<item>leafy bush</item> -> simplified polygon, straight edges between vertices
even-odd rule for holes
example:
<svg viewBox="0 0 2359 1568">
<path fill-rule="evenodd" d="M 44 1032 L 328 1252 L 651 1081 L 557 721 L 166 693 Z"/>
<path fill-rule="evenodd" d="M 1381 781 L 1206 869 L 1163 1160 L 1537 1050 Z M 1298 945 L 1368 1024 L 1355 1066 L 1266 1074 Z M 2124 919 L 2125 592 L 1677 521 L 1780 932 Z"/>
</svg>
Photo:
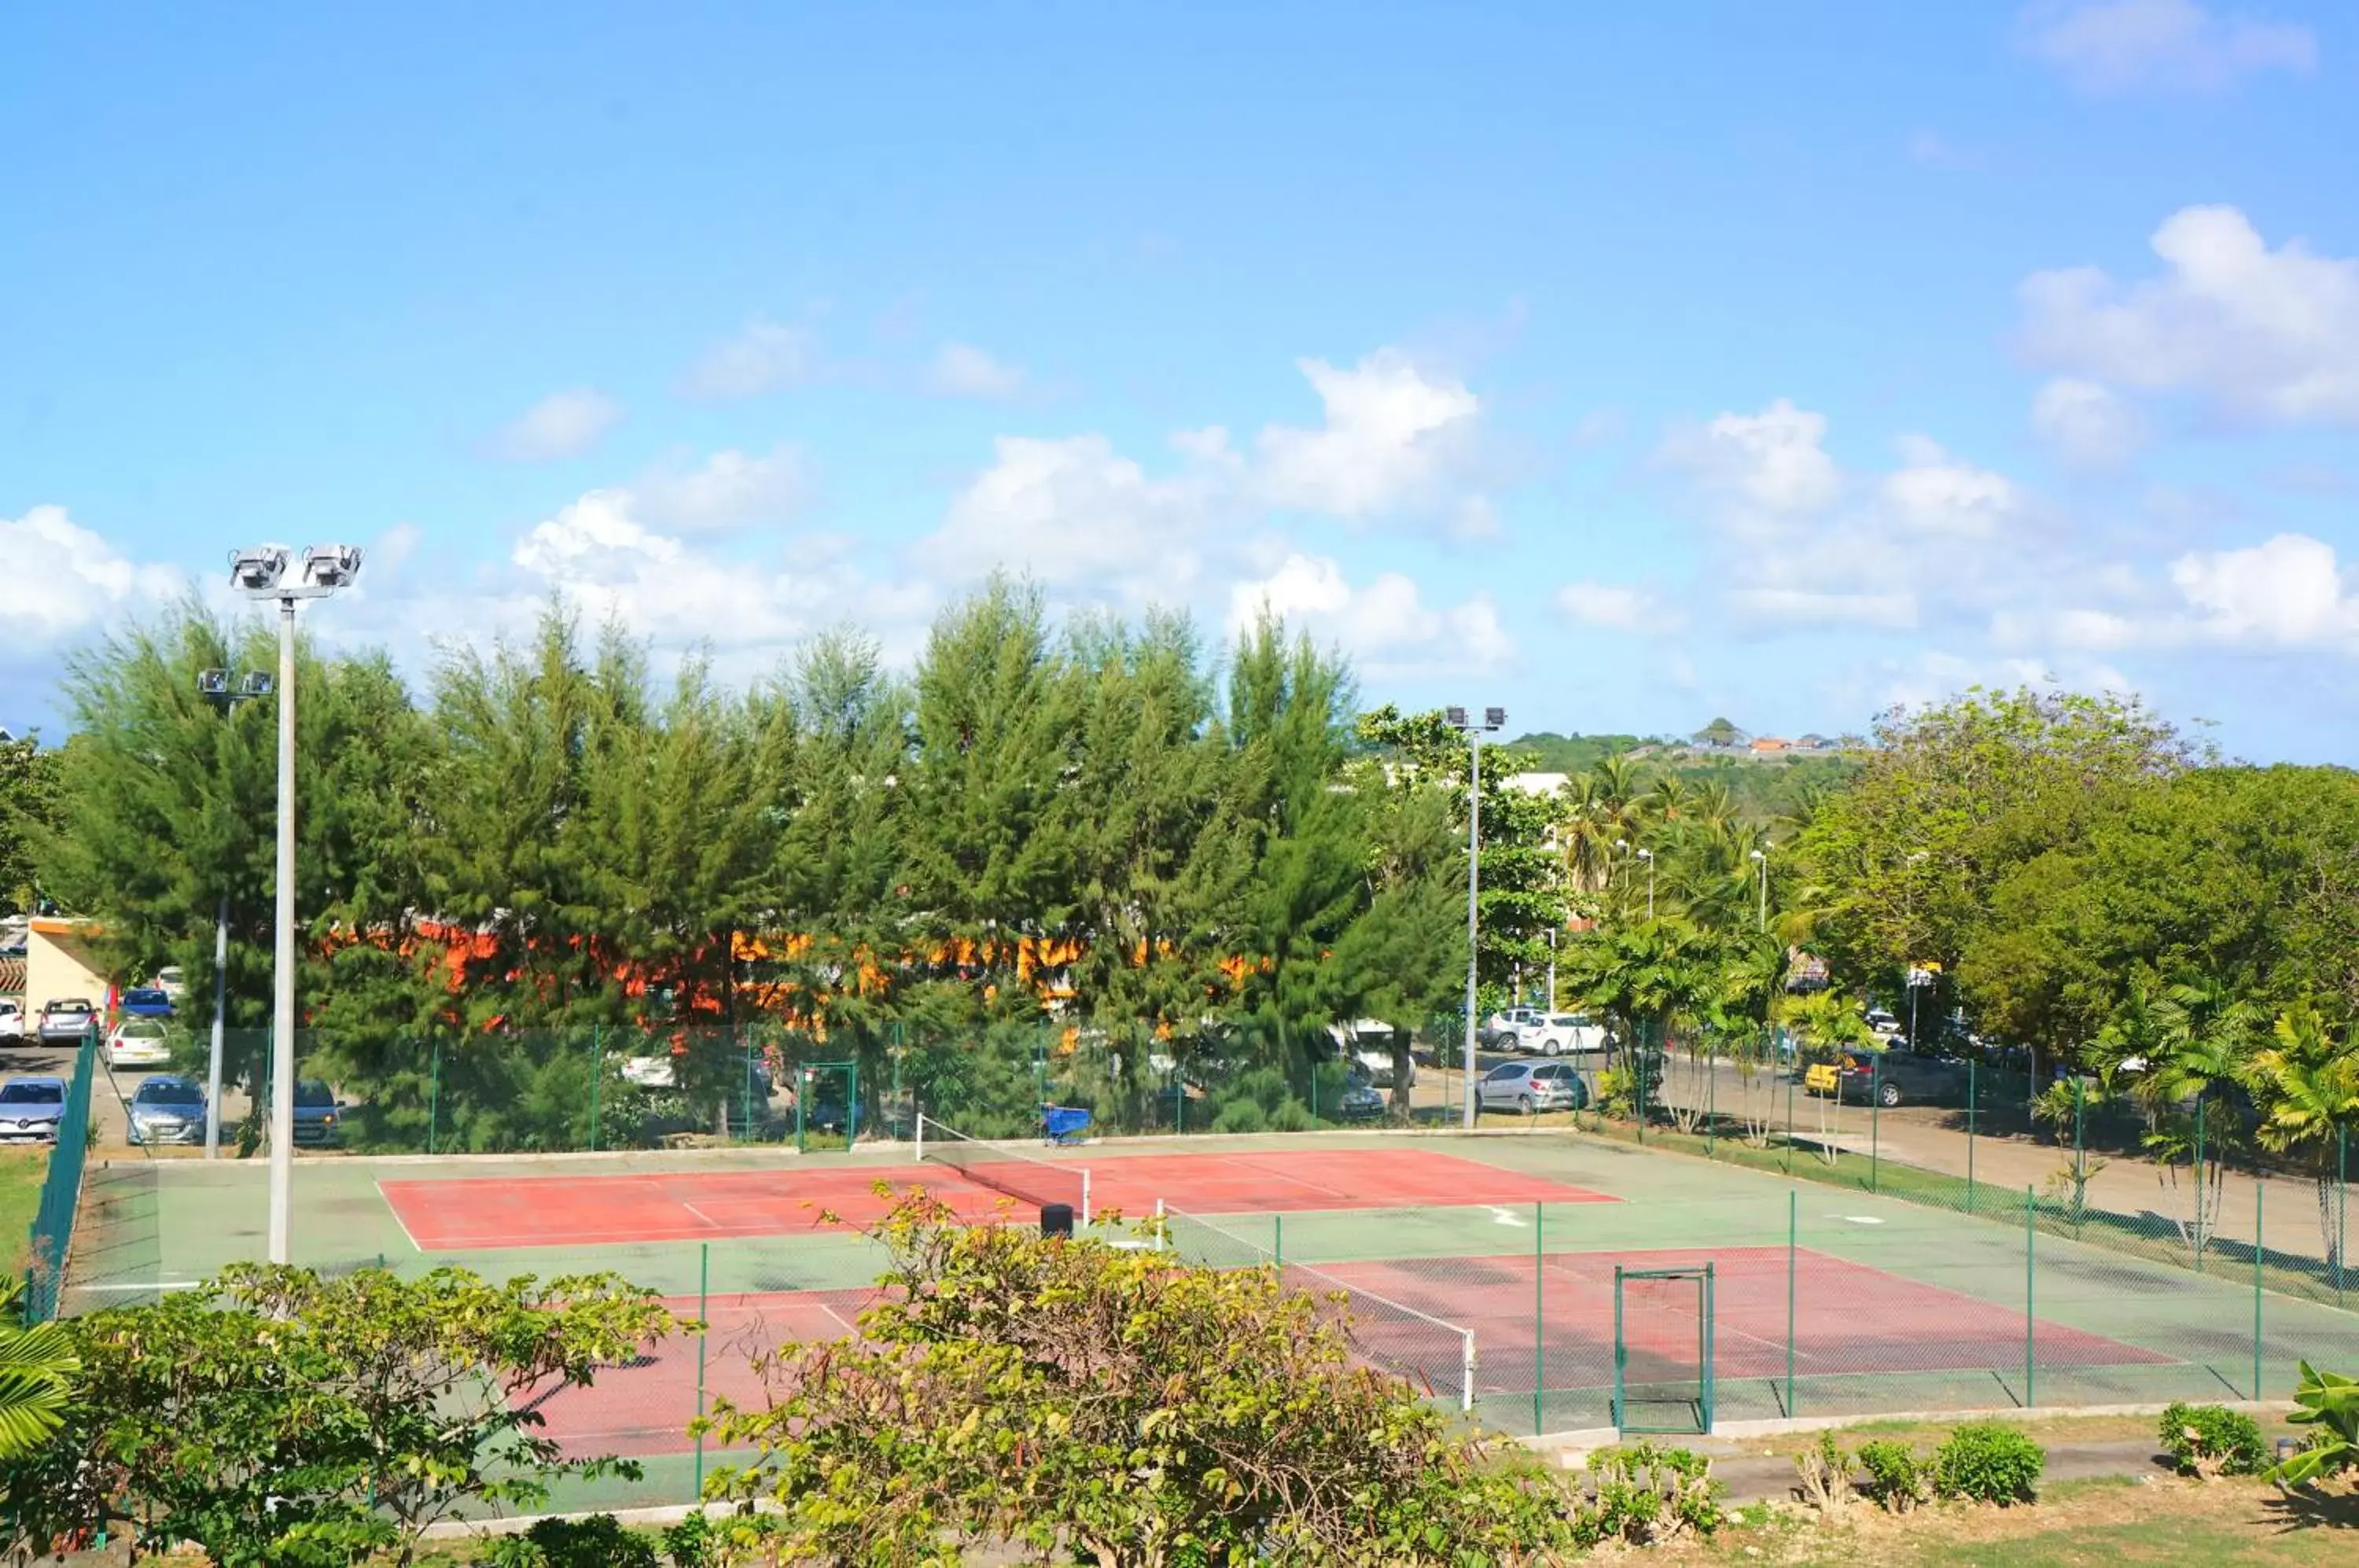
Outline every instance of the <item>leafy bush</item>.
<svg viewBox="0 0 2359 1568">
<path fill-rule="evenodd" d="M 1045 1240 L 1017 1226 L 961 1226 L 938 1201 L 912 1194 L 873 1232 L 893 1258 L 858 1339 L 787 1345 L 756 1360 L 766 1396 L 746 1409 L 723 1403 L 710 1426 L 723 1445 L 756 1450 L 757 1461 L 712 1479 L 713 1498 L 775 1507 L 729 1519 L 722 1561 L 824 1562 L 849 1568 L 955 1563 L 965 1547 L 1014 1548 L 1034 1559 L 1114 1563 L 1384 1563 L 1392 1568 L 1530 1562 L 1569 1548 L 1591 1507 L 1545 1470 L 1504 1467 L 1424 1401 L 1421 1390 L 1356 1364 L 1351 1341 L 1325 1307 L 1266 1269 L 1214 1270 L 1179 1266 L 1167 1251 Z M 1693 1455 L 1649 1454 L 1613 1472 L 1614 1528 L 1664 1533 L 1718 1523 L 1709 1479 Z"/>
<path fill-rule="evenodd" d="M 1941 1496 L 2001 1504 L 2033 1501 L 2036 1485 L 2044 1469 L 2044 1451 L 2024 1433 L 1996 1422 L 1977 1422 L 1956 1428 L 1932 1458 L 1934 1489 Z"/>
<path fill-rule="evenodd" d="M 2305 1447 L 2268 1473 L 2268 1478 L 2286 1489 L 2308 1485 L 2321 1477 L 2359 1467 L 2359 1381 L 2335 1373 L 2317 1371 L 2306 1361 L 2299 1363 L 2301 1378 L 2295 1396 L 2296 1410 L 2287 1418 L 2291 1423 L 2315 1427 Z"/>
<path fill-rule="evenodd" d="M 1935 1465 L 1920 1459 L 1908 1443 L 1882 1439 L 1863 1443 L 1854 1457 L 1870 1479 L 1864 1492 L 1876 1505 L 1892 1513 L 1904 1513 L 1930 1497 Z"/>
<path fill-rule="evenodd" d="M 674 1568 L 712 1568 L 719 1561 L 719 1530 L 708 1516 L 693 1512 L 664 1530 L 662 1540 L 663 1551 Z"/>
<path fill-rule="evenodd" d="M 488 1560 L 497 1568 L 662 1568 L 654 1541 L 646 1534 L 627 1529 L 611 1515 L 601 1514 L 580 1519 L 549 1518 L 538 1520 L 521 1537 L 506 1537 L 495 1542 Z"/>
<path fill-rule="evenodd" d="M 1222 1134 L 1251 1134 L 1267 1131 L 1268 1119 L 1261 1105 L 1250 1099 L 1237 1099 L 1228 1103 L 1216 1113 L 1212 1125 L 1212 1131 Z"/>
<path fill-rule="evenodd" d="M 1270 1132 L 1295 1132 L 1311 1130 L 1321 1125 L 1309 1108 L 1291 1097 L 1282 1102 L 1268 1114 L 1266 1124 Z"/>
<path fill-rule="evenodd" d="M 2259 1426 L 2250 1417 L 2219 1405 L 2190 1406 L 2175 1402 L 2163 1411 L 2158 1435 L 2180 1474 L 2211 1478 L 2221 1475 L 2256 1475 L 2267 1467 L 2265 1441 Z"/>
<path fill-rule="evenodd" d="M 1632 1447 L 1605 1449 L 1592 1456 L 1588 1466 L 1595 1488 L 1573 1520 L 1575 1540 L 1586 1548 L 1609 1541 L 1636 1545 L 1657 1544 L 1691 1534 L 1711 1537 L 1726 1520 L 1719 1500 L 1722 1486 L 1711 1477 L 1711 1460 L 1686 1449 L 1643 1443 Z"/>
</svg>

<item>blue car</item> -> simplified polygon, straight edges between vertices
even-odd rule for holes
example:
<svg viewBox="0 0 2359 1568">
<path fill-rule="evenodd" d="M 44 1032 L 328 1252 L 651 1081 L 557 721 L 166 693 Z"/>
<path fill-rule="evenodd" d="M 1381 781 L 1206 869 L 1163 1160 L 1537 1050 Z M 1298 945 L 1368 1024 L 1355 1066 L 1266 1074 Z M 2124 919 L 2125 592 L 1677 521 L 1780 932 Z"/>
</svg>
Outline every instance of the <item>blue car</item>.
<svg viewBox="0 0 2359 1568">
<path fill-rule="evenodd" d="M 0 1085 L 0 1141 L 30 1140 L 55 1143 L 58 1138 L 65 1105 L 67 1086 L 63 1079 L 49 1075 L 15 1078 Z"/>
<path fill-rule="evenodd" d="M 121 1017 L 162 1019 L 168 1019 L 174 1016 L 174 1006 L 168 994 L 160 988 L 140 987 L 126 990 L 121 996 L 118 1010 Z"/>
</svg>

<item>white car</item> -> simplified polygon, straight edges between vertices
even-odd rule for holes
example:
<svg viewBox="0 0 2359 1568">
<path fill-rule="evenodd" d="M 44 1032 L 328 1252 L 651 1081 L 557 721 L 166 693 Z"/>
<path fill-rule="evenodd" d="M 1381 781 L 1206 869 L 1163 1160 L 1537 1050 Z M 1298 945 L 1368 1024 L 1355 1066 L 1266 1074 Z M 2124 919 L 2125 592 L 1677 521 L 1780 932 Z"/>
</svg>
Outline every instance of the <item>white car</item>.
<svg viewBox="0 0 2359 1568">
<path fill-rule="evenodd" d="M 625 1059 L 622 1067 L 622 1076 L 627 1082 L 644 1088 L 670 1088 L 676 1085 L 676 1073 L 673 1058 L 668 1055 L 657 1056 L 637 1056 Z"/>
<path fill-rule="evenodd" d="M 1606 1050 L 1606 1034 L 1603 1027 L 1582 1014 L 1537 1014 L 1534 1021 L 1516 1029 L 1512 1037 L 1514 1048 L 1551 1057 L 1568 1054 L 1601 1054 Z"/>
<path fill-rule="evenodd" d="M 0 1040 L 23 1040 L 25 1017 L 21 1003 L 12 998 L 0 999 Z"/>
<path fill-rule="evenodd" d="M 1478 1041 L 1483 1044 L 1505 1047 L 1512 1038 L 1536 1022 L 1543 1016 L 1543 1009 L 1518 1006 L 1493 1012 L 1483 1020 L 1477 1031 Z"/>
<path fill-rule="evenodd" d="M 138 1018 L 125 1018 L 108 1036 L 104 1046 L 109 1067 L 145 1067 L 170 1065 L 171 1056 L 169 1035 L 166 1027 L 159 1019 Z"/>
<path fill-rule="evenodd" d="M 185 991 L 183 970 L 179 965 L 168 965 L 158 970 L 152 981 L 153 987 L 162 991 L 176 1004 L 181 1000 Z"/>
</svg>

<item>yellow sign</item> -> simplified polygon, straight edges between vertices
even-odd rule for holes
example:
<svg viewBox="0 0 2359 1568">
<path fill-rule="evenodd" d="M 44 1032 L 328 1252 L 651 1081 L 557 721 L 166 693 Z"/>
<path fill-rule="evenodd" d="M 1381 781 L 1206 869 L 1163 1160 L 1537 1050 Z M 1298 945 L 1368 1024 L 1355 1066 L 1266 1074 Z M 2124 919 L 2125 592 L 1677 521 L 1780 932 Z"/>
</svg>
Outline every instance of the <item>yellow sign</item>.
<svg viewBox="0 0 2359 1568">
<path fill-rule="evenodd" d="M 1831 1091 L 1837 1087 L 1839 1075 L 1838 1069 L 1832 1063 L 1818 1063 L 1808 1068 L 1805 1077 L 1806 1089 Z"/>
</svg>

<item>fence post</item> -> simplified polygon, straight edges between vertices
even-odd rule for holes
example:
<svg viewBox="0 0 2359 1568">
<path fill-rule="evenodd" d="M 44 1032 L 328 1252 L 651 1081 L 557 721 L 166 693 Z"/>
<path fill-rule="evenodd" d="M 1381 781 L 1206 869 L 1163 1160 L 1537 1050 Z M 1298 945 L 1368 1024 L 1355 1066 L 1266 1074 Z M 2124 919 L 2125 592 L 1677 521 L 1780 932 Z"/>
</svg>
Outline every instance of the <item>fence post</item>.
<svg viewBox="0 0 2359 1568">
<path fill-rule="evenodd" d="M 748 1142 L 758 1141 L 752 1115 L 752 1094 L 754 1051 L 753 1040 L 749 1038 L 745 1043 L 744 1057 L 741 1065 L 741 1125 L 744 1136 Z"/>
<path fill-rule="evenodd" d="M 1794 1076 L 1792 1070 L 1786 1074 L 1786 1120 L 1784 1148 L 1784 1172 L 1790 1177 L 1792 1172 L 1793 1141 L 1793 1096 Z M 1798 1052 L 1795 1068 L 1799 1069 L 1800 1065 Z"/>
<path fill-rule="evenodd" d="M 709 1280 L 710 1242 L 700 1243 L 700 1279 L 698 1317 L 696 1410 L 699 1422 L 696 1437 L 694 1469 L 695 1490 L 700 1500 L 704 1473 L 705 1435 L 701 1423 L 706 1410 L 707 1340 L 709 1334 Z"/>
<path fill-rule="evenodd" d="M 1797 1323 L 1796 1307 L 1799 1224 L 1799 1189 L 1788 1188 L 1788 1220 L 1786 1386 L 1785 1414 L 1788 1421 L 1796 1419 L 1795 1381 Z"/>
<path fill-rule="evenodd" d="M 2338 1309 L 2343 1305 L 2343 1277 L 2347 1247 L 2347 1206 L 2348 1186 L 2347 1155 L 2348 1127 L 2340 1127 L 2337 1136 L 2337 1198 L 2334 1280 Z"/>
<path fill-rule="evenodd" d="M 1273 1260 L 1282 1269 L 1284 1263 L 1282 1232 L 1283 1212 L 1274 1212 L 1272 1216 L 1273 1225 L 1273 1241 L 1272 1249 Z"/>
<path fill-rule="evenodd" d="M 2194 1219 L 2191 1234 L 2197 1272 L 2202 1272 L 2205 1251 L 2206 1215 L 2204 1192 L 2205 1101 L 2199 1096 L 2196 1106 L 2193 1171 Z"/>
<path fill-rule="evenodd" d="M 590 1151 L 598 1152 L 601 1143 L 601 1082 L 603 1078 L 603 1036 L 600 1025 L 592 1023 L 592 1072 L 590 1087 Z"/>
<path fill-rule="evenodd" d="M 1967 1111 L 1967 1178 L 1966 1212 L 1970 1217 L 1975 1213 L 1975 1148 L 1978 1099 L 1978 1063 L 1970 1058 L 1968 1062 L 1969 1073 L 1969 1089 Z"/>
<path fill-rule="evenodd" d="M 1707 1104 L 1705 1116 L 1707 1160 L 1714 1158 L 1716 1111 L 1717 1047 L 1707 1051 L 1705 1062 L 1707 1083 Z"/>
<path fill-rule="evenodd" d="M 2025 1187 L 2026 1207 L 2026 1273 L 2025 1408 L 2036 1406 L 2036 1225 L 2037 1205 L 2036 1189 L 2028 1184 Z"/>
<path fill-rule="evenodd" d="M 439 1127 L 439 1084 L 440 1081 L 440 1044 L 439 1037 L 433 1040 L 429 1082 L 429 1121 L 427 1151 L 430 1156 L 436 1153 Z"/>
<path fill-rule="evenodd" d="M 1872 1053 L 1871 1067 L 1871 1159 L 1869 1191 L 1873 1193 L 1879 1191 L 1880 1140 L 1881 1071 L 1882 1052 Z"/>
<path fill-rule="evenodd" d="M 2085 1141 L 2085 1082 L 2077 1074 L 2074 1079 L 2074 1139 L 2075 1152 L 2073 1193 L 2074 1203 L 2072 1219 L 2074 1238 L 2080 1238 L 2085 1204 L 2085 1188 L 2087 1178 Z"/>
<path fill-rule="evenodd" d="M 2262 1397 L 2263 1279 L 2265 1250 L 2263 1218 L 2263 1197 L 2265 1191 L 2265 1178 L 2256 1169 L 2255 1175 L 2254 1304 L 2253 1399 L 2259 1400 Z"/>
<path fill-rule="evenodd" d="M 1534 1435 L 1538 1437 L 1543 1429 L 1543 1391 L 1545 1388 L 1545 1290 L 1544 1203 L 1536 1200 L 1534 1206 L 1535 1311 L 1533 1416 Z"/>
</svg>

